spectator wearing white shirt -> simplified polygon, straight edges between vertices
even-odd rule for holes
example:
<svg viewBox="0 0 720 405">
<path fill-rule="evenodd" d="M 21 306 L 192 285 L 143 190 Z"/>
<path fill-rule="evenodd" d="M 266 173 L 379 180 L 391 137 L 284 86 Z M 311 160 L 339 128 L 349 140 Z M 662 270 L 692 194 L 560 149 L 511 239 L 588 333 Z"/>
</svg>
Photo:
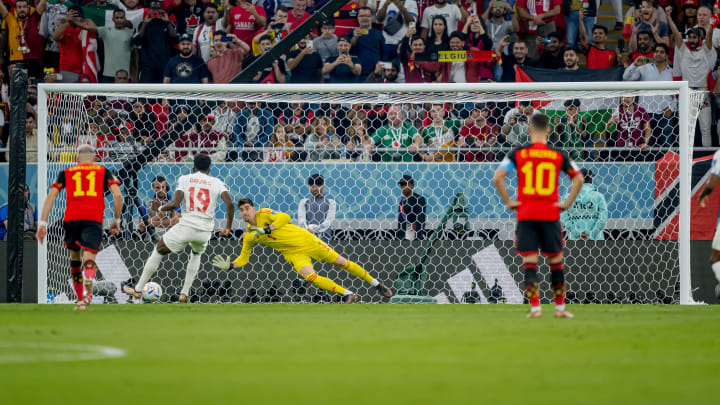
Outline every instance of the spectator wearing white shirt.
<svg viewBox="0 0 720 405">
<path fill-rule="evenodd" d="M 677 137 L 673 137 L 675 117 L 675 112 L 677 108 L 675 99 L 672 95 L 658 96 L 641 96 L 639 100 L 638 105 L 646 110 L 651 115 L 651 127 L 653 131 L 653 146 L 667 147 L 678 144 Z M 633 64 L 628 64 L 622 78 L 627 81 L 673 81 L 672 69 L 668 63 L 669 48 L 664 44 L 656 44 L 654 51 L 654 63 L 646 63 L 644 58 L 636 58 Z"/>
<path fill-rule="evenodd" d="M 379 0 L 376 18 L 378 23 L 382 24 L 382 32 L 385 40 L 384 59 L 391 60 L 397 57 L 398 53 L 398 46 L 407 32 L 409 23 L 415 24 L 418 19 L 418 8 L 416 0 Z"/>
<path fill-rule="evenodd" d="M 336 213 L 336 203 L 334 199 L 327 198 L 324 194 L 324 179 L 322 175 L 318 174 L 313 174 L 308 179 L 308 184 L 310 188 L 311 197 L 301 199 L 298 208 L 298 225 L 308 230 L 323 240 L 330 240 L 333 234 L 332 227 Z"/>
<path fill-rule="evenodd" d="M 203 23 L 195 29 L 193 36 L 193 53 L 201 56 L 206 64 L 212 55 L 214 44 L 214 34 L 216 30 L 222 30 L 222 22 L 219 18 L 218 5 L 211 3 L 205 3 L 203 14 Z"/>
<path fill-rule="evenodd" d="M 455 4 L 448 4 L 446 0 L 436 0 L 434 5 L 426 8 L 423 12 L 423 15 L 421 25 L 421 35 L 423 38 L 427 38 L 434 18 L 438 16 L 444 17 L 447 24 L 447 31 L 452 32 L 457 31 L 458 23 L 460 21 L 466 22 L 469 15 L 465 9 Z"/>
</svg>

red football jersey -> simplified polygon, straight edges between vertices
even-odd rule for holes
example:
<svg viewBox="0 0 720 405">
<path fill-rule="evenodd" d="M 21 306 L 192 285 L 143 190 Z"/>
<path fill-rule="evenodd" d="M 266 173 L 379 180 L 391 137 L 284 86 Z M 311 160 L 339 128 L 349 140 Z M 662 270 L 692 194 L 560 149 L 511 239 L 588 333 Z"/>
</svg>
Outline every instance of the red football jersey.
<svg viewBox="0 0 720 405">
<path fill-rule="evenodd" d="M 113 184 L 120 184 L 111 171 L 99 165 L 86 163 L 76 165 L 60 172 L 56 181 L 52 186 L 59 190 L 66 189 L 66 207 L 64 215 L 64 221 L 85 220 L 102 222 L 105 205 L 104 192 Z"/>
<path fill-rule="evenodd" d="M 559 174 L 564 171 L 570 178 L 581 174 L 578 168 L 565 152 L 551 148 L 542 143 L 535 143 L 529 146 L 517 148 L 508 153 L 501 164 L 501 168 L 507 171 L 517 167 L 518 179 L 518 193 L 517 200 L 521 203 L 517 210 L 517 220 L 535 220 L 554 221 L 559 219 L 559 209 L 556 204 L 559 200 Z"/>
</svg>

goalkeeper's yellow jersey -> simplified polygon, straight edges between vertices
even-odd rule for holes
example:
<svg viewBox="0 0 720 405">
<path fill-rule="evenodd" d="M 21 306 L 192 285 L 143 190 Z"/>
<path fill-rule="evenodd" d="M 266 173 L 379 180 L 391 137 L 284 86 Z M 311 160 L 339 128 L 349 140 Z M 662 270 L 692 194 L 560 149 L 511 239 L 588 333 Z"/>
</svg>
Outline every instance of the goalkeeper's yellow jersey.
<svg viewBox="0 0 720 405">
<path fill-rule="evenodd" d="M 261 235 L 247 230 L 251 225 L 247 224 L 243 239 L 243 245 L 241 254 L 234 261 L 240 268 L 248 263 L 254 244 L 266 245 L 283 254 L 291 253 L 306 249 L 314 244 L 317 238 L 311 233 L 305 229 L 289 223 L 291 218 L 288 214 L 266 208 L 262 208 L 256 211 L 256 226 L 263 228 L 272 224 L 277 228 L 268 235 Z"/>
</svg>

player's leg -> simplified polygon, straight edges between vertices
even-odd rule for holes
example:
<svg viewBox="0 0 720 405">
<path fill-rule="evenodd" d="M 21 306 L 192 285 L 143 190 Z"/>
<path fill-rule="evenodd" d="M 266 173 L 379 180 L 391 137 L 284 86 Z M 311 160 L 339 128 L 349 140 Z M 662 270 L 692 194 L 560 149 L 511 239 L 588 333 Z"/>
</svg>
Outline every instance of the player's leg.
<svg viewBox="0 0 720 405">
<path fill-rule="evenodd" d="M 210 232 L 200 235 L 199 239 L 190 243 L 192 250 L 190 260 L 188 261 L 184 283 L 178 301 L 185 303 L 189 302 L 189 294 L 190 290 L 199 270 L 201 258 L 206 249 L 209 240 L 211 236 Z"/>
<path fill-rule="evenodd" d="M 555 317 L 562 318 L 573 318 L 572 314 L 565 309 L 565 296 L 567 288 L 564 276 L 564 267 L 563 242 L 560 221 L 542 221 L 542 227 L 541 248 L 543 252 L 547 257 L 547 261 L 550 267 L 551 275 L 551 286 L 553 293 L 555 308 Z"/>
<path fill-rule="evenodd" d="M 103 232 L 102 223 L 93 221 L 78 221 L 80 228 L 80 234 L 78 240 L 76 240 L 76 245 L 83 249 L 82 257 L 83 285 L 84 289 L 83 302 L 86 306 L 90 304 L 92 299 L 92 291 L 93 283 L 97 273 L 97 265 L 95 259 L 101 247 Z"/>
<path fill-rule="evenodd" d="M 715 290 L 717 298 L 720 298 L 720 222 L 719 220 L 716 230 L 712 243 L 711 260 L 711 268 L 715 276 L 719 283 L 716 286 Z"/>
<path fill-rule="evenodd" d="M 82 253 L 79 247 L 75 249 L 68 248 L 68 252 L 70 257 L 70 261 L 71 267 L 70 272 L 74 290 L 77 297 L 77 301 L 78 305 L 82 304 L 84 306 L 82 303 L 84 297 L 83 282 L 82 259 Z"/>
<path fill-rule="evenodd" d="M 151 255 L 147 259 L 142 272 L 140 278 L 134 288 L 127 285 L 123 287 L 123 291 L 127 294 L 139 299 L 142 295 L 142 290 L 149 280 L 157 271 L 163 257 L 171 252 L 164 240 L 165 235 L 158 241 L 156 246 L 152 251 Z"/>
<path fill-rule="evenodd" d="M 311 259 L 309 256 L 301 254 L 285 254 L 284 257 L 305 280 L 310 283 L 319 288 L 336 294 L 343 295 L 345 303 L 353 303 L 358 301 L 359 297 L 351 291 L 339 285 L 332 280 L 318 275 L 313 269 Z"/>
<path fill-rule="evenodd" d="M 527 298 L 530 304 L 531 309 L 528 318 L 536 318 L 541 316 L 541 310 L 538 283 L 538 256 L 539 238 L 538 221 L 521 220 L 517 222 L 516 237 L 517 253 L 522 257 L 523 265 L 525 292 Z"/>
<path fill-rule="evenodd" d="M 382 295 L 388 298 L 393 296 L 391 289 L 383 284 L 378 280 L 369 275 L 370 274 L 359 265 L 337 254 L 337 257 L 330 263 L 346 271 L 354 276 L 362 279 L 375 288 Z"/>
</svg>

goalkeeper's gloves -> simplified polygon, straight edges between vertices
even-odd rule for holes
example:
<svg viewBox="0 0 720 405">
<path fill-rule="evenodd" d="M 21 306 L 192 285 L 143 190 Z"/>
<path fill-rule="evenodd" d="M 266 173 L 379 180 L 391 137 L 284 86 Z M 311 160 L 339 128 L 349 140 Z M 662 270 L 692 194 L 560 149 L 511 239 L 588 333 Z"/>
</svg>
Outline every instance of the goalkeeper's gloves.
<svg viewBox="0 0 720 405">
<path fill-rule="evenodd" d="M 218 255 L 217 255 L 213 258 L 212 262 L 213 266 L 223 270 L 231 270 L 233 267 L 233 263 L 230 257 L 229 256 L 225 257 Z"/>
<path fill-rule="evenodd" d="M 265 227 L 251 226 L 248 229 L 249 232 L 254 233 L 258 235 L 265 235 L 270 234 L 272 230 L 269 225 Z"/>
</svg>

